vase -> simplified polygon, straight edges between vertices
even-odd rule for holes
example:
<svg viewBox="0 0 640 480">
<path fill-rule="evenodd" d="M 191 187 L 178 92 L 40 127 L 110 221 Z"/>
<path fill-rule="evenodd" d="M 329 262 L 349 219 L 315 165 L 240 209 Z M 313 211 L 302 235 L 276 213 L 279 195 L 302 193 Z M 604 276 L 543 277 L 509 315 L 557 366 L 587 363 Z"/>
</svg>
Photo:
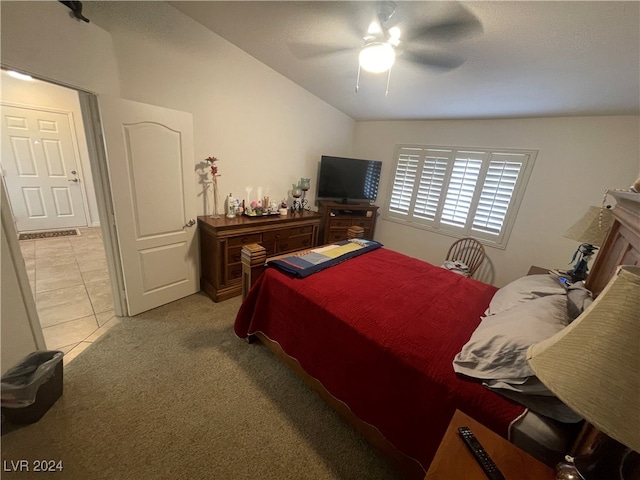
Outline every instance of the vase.
<svg viewBox="0 0 640 480">
<path fill-rule="evenodd" d="M 212 183 L 212 192 L 213 202 L 211 218 L 219 218 L 221 217 L 219 213 L 219 194 L 217 186 L 217 182 L 214 180 Z"/>
<path fill-rule="evenodd" d="M 229 218 L 235 218 L 236 215 L 235 200 L 232 196 L 232 194 L 229 194 L 229 197 L 226 198 L 226 217 Z"/>
</svg>

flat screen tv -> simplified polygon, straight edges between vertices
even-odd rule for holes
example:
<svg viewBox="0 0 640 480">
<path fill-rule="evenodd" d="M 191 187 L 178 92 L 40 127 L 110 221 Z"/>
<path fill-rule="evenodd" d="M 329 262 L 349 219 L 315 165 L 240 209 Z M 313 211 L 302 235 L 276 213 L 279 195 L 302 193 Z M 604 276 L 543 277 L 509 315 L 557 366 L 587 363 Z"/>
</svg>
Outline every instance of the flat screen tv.
<svg viewBox="0 0 640 480">
<path fill-rule="evenodd" d="M 381 161 L 329 156 L 323 155 L 321 159 L 318 180 L 318 199 L 335 200 L 345 204 L 366 201 L 373 202 L 377 196 L 382 165 Z"/>
</svg>

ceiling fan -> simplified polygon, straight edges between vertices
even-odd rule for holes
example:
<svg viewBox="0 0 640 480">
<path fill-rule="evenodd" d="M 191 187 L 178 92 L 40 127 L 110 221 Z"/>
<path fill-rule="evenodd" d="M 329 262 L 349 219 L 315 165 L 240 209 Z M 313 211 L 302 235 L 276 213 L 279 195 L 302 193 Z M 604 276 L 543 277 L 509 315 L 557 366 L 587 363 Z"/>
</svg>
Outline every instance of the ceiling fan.
<svg viewBox="0 0 640 480">
<path fill-rule="evenodd" d="M 291 52 L 299 58 L 308 58 L 346 51 L 358 50 L 358 73 L 356 83 L 356 92 L 358 91 L 361 70 L 376 74 L 387 73 L 387 85 L 385 93 L 387 96 L 391 70 L 397 58 L 419 66 L 449 70 L 459 67 L 466 59 L 457 56 L 433 50 L 432 45 L 456 40 L 483 33 L 482 25 L 478 18 L 457 2 L 435 2 L 440 5 L 446 4 L 448 11 L 446 16 L 434 22 L 428 22 L 417 27 L 408 25 L 407 32 L 404 27 L 407 19 L 398 18 L 398 5 L 392 1 L 378 2 L 377 13 L 365 32 L 356 32 L 362 39 L 361 45 L 342 48 L 336 48 L 305 44 L 290 45 Z M 407 8 L 407 3 L 416 5 L 420 8 L 428 8 L 433 2 L 401 2 L 400 9 Z M 361 26 L 355 30 L 361 30 Z"/>
</svg>

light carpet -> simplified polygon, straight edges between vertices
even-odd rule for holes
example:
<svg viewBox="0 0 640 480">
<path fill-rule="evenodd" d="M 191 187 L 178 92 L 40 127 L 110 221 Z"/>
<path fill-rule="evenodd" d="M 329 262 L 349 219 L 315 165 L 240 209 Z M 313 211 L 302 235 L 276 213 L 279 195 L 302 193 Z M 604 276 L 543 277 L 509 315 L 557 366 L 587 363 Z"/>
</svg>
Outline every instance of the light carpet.
<svg viewBox="0 0 640 480">
<path fill-rule="evenodd" d="M 12 430 L 4 428 L 2 437 L 3 479 L 59 478 L 64 479 L 172 479 L 400 479 L 398 472 L 347 425 L 305 384 L 262 344 L 249 344 L 233 335 L 232 325 L 241 300 L 236 298 L 216 304 L 203 294 L 197 294 L 132 318 L 125 318 L 64 368 L 64 395 L 38 423 Z M 11 462 L 26 459 L 32 470 L 35 460 L 62 461 L 63 470 L 55 473 L 13 472 Z"/>
</svg>

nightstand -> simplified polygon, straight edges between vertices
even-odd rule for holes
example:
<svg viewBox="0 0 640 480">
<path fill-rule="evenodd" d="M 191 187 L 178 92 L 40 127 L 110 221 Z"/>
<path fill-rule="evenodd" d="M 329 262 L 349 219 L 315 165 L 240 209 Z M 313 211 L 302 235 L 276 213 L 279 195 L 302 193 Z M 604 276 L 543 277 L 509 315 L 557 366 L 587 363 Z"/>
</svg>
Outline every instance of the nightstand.
<svg viewBox="0 0 640 480">
<path fill-rule="evenodd" d="M 550 271 L 548 270 L 550 269 L 537 266 L 531 266 L 527 274 L 527 275 L 531 275 L 546 274 Z"/>
<path fill-rule="evenodd" d="M 553 469 L 540 462 L 525 452 L 457 409 L 443 438 L 424 480 L 484 480 L 488 478 L 460 437 L 457 430 L 460 426 L 468 426 L 504 475 L 506 480 L 555 480 L 555 474 Z"/>
</svg>

